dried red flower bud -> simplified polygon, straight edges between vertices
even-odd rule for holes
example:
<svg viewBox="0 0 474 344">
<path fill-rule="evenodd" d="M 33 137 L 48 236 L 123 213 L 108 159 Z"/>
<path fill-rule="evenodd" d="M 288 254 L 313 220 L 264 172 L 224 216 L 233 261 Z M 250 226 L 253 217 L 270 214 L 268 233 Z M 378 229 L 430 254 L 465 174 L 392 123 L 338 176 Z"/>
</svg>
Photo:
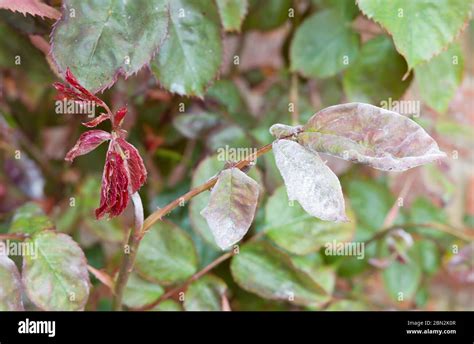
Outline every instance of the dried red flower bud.
<svg viewBox="0 0 474 344">
<path fill-rule="evenodd" d="M 111 134 L 102 130 L 91 130 L 86 132 L 81 135 L 73 148 L 66 154 L 65 160 L 71 162 L 77 157 L 88 153 L 98 147 L 102 143 L 112 138 Z"/>
</svg>

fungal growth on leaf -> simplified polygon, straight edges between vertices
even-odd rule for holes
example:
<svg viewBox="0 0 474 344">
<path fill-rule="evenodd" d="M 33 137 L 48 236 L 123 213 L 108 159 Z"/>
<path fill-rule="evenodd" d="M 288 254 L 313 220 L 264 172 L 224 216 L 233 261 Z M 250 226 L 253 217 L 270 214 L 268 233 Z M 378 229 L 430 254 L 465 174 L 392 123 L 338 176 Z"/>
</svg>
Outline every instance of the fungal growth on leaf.
<svg viewBox="0 0 474 344">
<path fill-rule="evenodd" d="M 268 131 L 277 138 L 272 145 L 276 163 L 286 186 L 289 201 L 296 200 L 308 214 L 324 221 L 344 222 L 348 221 L 345 211 L 344 197 L 338 178 L 320 157 L 318 153 L 325 153 L 345 160 L 368 165 L 374 168 L 386 171 L 402 171 L 434 161 L 446 156 L 439 148 L 436 142 L 414 121 L 397 113 L 363 103 L 350 103 L 328 107 L 313 115 L 304 126 L 291 126 L 275 123 Z M 209 205 L 200 213 L 205 217 L 219 247 L 225 249 L 241 240 L 251 226 L 258 200 L 258 188 L 256 182 L 239 170 L 234 169 L 225 170 L 218 175 L 216 184 L 211 193 Z"/>
</svg>

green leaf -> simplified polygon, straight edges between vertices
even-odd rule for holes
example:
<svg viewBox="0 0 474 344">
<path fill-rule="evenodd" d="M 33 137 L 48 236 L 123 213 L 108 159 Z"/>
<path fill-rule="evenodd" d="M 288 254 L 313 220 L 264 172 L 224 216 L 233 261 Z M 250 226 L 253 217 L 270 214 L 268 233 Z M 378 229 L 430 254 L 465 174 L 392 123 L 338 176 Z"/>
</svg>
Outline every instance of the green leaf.
<svg viewBox="0 0 474 344">
<path fill-rule="evenodd" d="M 448 50 L 433 58 L 429 61 L 415 67 L 415 81 L 423 99 L 430 107 L 441 113 L 446 111 L 450 102 L 461 83 L 464 66 L 464 61 L 461 48 L 458 44 L 453 44 Z"/>
<path fill-rule="evenodd" d="M 241 26 L 247 12 L 248 2 L 247 0 L 216 0 L 217 5 L 222 24 L 226 31 L 235 31 L 240 32 Z"/>
<path fill-rule="evenodd" d="M 438 248 L 434 242 L 430 240 L 424 239 L 425 240 L 416 241 L 414 245 L 410 251 L 410 255 L 421 267 L 422 271 L 430 275 L 434 274 L 439 268 L 441 263 L 441 259 Z"/>
<path fill-rule="evenodd" d="M 370 307 L 362 302 L 358 301 L 348 300 L 338 300 L 330 305 L 326 310 L 329 311 L 366 311 L 370 309 Z"/>
<path fill-rule="evenodd" d="M 313 280 L 308 274 L 296 268 L 289 257 L 284 253 L 268 244 L 264 242 L 245 244 L 240 250 L 239 254 L 234 256 L 231 263 L 231 270 L 234 280 L 244 289 L 267 299 L 293 302 L 298 305 L 309 305 L 318 306 L 326 299 L 325 291 L 317 284 Z"/>
<path fill-rule="evenodd" d="M 329 154 L 346 160 L 369 165 L 374 168 L 386 171 L 404 171 L 411 168 L 429 163 L 446 157 L 445 153 L 441 152 L 435 140 L 417 123 L 403 115 L 367 104 L 361 103 L 349 103 L 329 107 L 320 111 L 313 116 L 304 127 L 304 132 L 298 135 L 298 142 L 312 151 Z"/>
<path fill-rule="evenodd" d="M 68 235 L 48 230 L 36 234 L 25 242 L 34 248 L 34 254 L 24 255 L 23 266 L 23 282 L 29 299 L 37 306 L 43 310 L 54 311 L 72 311 L 83 310 L 88 299 L 90 284 L 85 256 L 81 249 Z"/>
<path fill-rule="evenodd" d="M 161 84 L 170 91 L 182 95 L 203 97 L 206 88 L 216 76 L 221 62 L 222 46 L 220 34 L 219 19 L 215 3 L 204 0 L 175 0 L 170 2 L 170 22 L 168 36 L 165 42 L 151 64 L 152 70 Z"/>
<path fill-rule="evenodd" d="M 209 202 L 210 197 L 210 193 L 205 192 L 196 196 L 190 201 L 189 214 L 192 228 L 204 238 L 209 243 L 217 248 L 212 232 L 207 223 L 206 219 L 200 214 Z M 217 153 L 216 155 L 210 156 L 201 161 L 193 173 L 191 187 L 194 188 L 204 183 L 218 173 L 223 168 L 226 161 L 223 157 L 221 160 Z M 262 176 L 260 172 L 257 168 L 252 168 L 249 172 L 248 176 L 257 181 L 258 184 L 262 185 Z"/>
<path fill-rule="evenodd" d="M 365 15 L 382 25 L 392 36 L 397 49 L 406 59 L 410 69 L 440 53 L 444 49 L 457 37 L 468 19 L 473 2 L 469 0 L 421 0 L 417 1 L 405 0 L 394 0 L 389 2 L 382 0 L 358 0 L 358 5 Z"/>
<path fill-rule="evenodd" d="M 108 0 L 101 2 L 90 0 L 65 0 L 63 6 L 63 13 L 61 18 L 55 26 L 52 36 L 52 56 L 61 71 L 65 71 L 68 66 L 84 87 L 94 91 L 102 90 L 111 86 L 117 80 L 117 75 L 121 74 L 128 77 L 136 73 L 145 65 L 149 63 L 152 57 L 165 39 L 168 23 L 168 8 L 165 0 Z"/>
<path fill-rule="evenodd" d="M 281 247 L 292 253 L 300 255 L 304 255 L 318 250 L 327 243 L 334 240 L 341 242 L 349 240 L 353 237 L 355 229 L 355 223 L 353 218 L 350 222 L 337 223 L 330 221 L 324 221 L 307 214 L 297 202 L 290 206 L 284 186 L 280 186 L 268 200 L 265 209 L 265 229 L 267 236 Z M 352 212 L 349 208 L 347 212 L 350 218 L 353 217 Z"/>
<path fill-rule="evenodd" d="M 227 249 L 242 239 L 250 227 L 254 218 L 258 201 L 259 193 L 259 187 L 258 183 L 248 176 L 238 168 L 231 168 L 220 172 L 216 183 L 212 189 L 208 205 L 201 211 L 201 215 L 205 218 L 212 232 L 217 245 L 222 249 Z"/>
<path fill-rule="evenodd" d="M 391 265 L 382 272 L 383 280 L 386 291 L 391 298 L 395 301 L 403 301 L 410 300 L 414 297 L 419 285 L 421 281 L 421 270 L 418 264 L 411 260 L 405 264 L 403 264 L 397 261 L 393 261 Z"/>
<path fill-rule="evenodd" d="M 313 0 L 312 2 L 318 6 L 318 8 L 329 9 L 333 8 L 339 11 L 347 20 L 351 20 L 355 18 L 359 14 L 359 10 L 356 4 L 356 1 L 348 0 Z"/>
<path fill-rule="evenodd" d="M 33 234 L 40 231 L 47 229 L 53 229 L 54 225 L 48 216 L 46 216 L 41 208 L 37 204 L 32 202 L 28 202 L 23 205 L 17 209 L 11 223 L 10 228 L 10 233 L 18 233 Z"/>
<path fill-rule="evenodd" d="M 7 255 L 4 251 L 6 247 L 3 242 L 0 242 L 0 311 L 20 311 L 24 310 L 21 296 L 22 284 L 20 274 L 15 264 Z"/>
<path fill-rule="evenodd" d="M 333 10 L 324 10 L 313 15 L 304 21 L 298 28 L 291 43 L 290 52 L 291 69 L 298 72 L 307 77 L 328 77 L 332 76 L 346 68 L 354 61 L 358 53 L 359 45 L 359 37 L 357 33 L 353 31 L 340 12 Z"/>
<path fill-rule="evenodd" d="M 218 116 L 212 113 L 203 112 L 195 114 L 187 113 L 179 114 L 173 117 L 173 126 L 184 136 L 191 139 L 195 139 L 200 137 L 204 135 L 211 129 L 219 124 L 220 120 Z"/>
<path fill-rule="evenodd" d="M 430 223 L 447 223 L 447 216 L 444 209 L 438 207 L 432 203 L 429 199 L 422 197 L 418 197 L 411 205 L 409 214 L 409 218 L 410 222 L 423 224 Z M 422 227 L 415 227 L 416 231 L 422 235 L 433 238 L 438 239 L 449 237 L 449 235 L 443 232 L 437 231 L 430 228 Z"/>
<path fill-rule="evenodd" d="M 143 279 L 135 273 L 132 273 L 129 278 L 127 285 L 124 292 L 123 298 L 123 302 L 127 307 L 134 308 L 139 308 L 152 303 L 153 302 L 163 295 L 164 291 L 162 287 L 156 284 Z"/>
<path fill-rule="evenodd" d="M 136 268 L 139 274 L 148 280 L 167 285 L 184 280 L 194 274 L 197 269 L 197 255 L 192 241 L 188 235 L 181 229 L 172 223 L 160 221 L 154 225 L 146 234 L 142 240 L 137 254 L 136 263 Z"/>
<path fill-rule="evenodd" d="M 244 22 L 244 29 L 249 30 L 253 30 L 253 29 L 266 31 L 271 30 L 280 26 L 288 20 L 289 10 L 291 6 L 291 0 L 274 0 L 270 1 L 266 0 L 249 0 L 249 7 L 248 14 Z"/>
<path fill-rule="evenodd" d="M 192 283 L 186 291 L 185 296 L 184 307 L 186 311 L 222 311 L 222 299 L 225 295 L 227 288 L 226 284 L 219 278 L 211 275 L 207 275 Z"/>
<path fill-rule="evenodd" d="M 384 35 L 380 35 L 372 39 L 364 44 L 356 60 L 351 64 L 344 74 L 343 81 L 344 90 L 350 100 L 355 101 L 376 104 L 381 104 L 382 101 L 395 100 L 400 98 L 404 93 L 410 84 L 412 76 L 410 75 L 406 80 L 401 81 L 407 69 L 406 63 L 402 56 L 397 52 L 390 38 Z"/>
<path fill-rule="evenodd" d="M 323 259 L 319 253 L 314 253 L 304 256 L 293 256 L 292 259 L 293 264 L 299 269 L 307 273 L 314 282 L 321 286 L 328 295 L 328 302 L 331 298 L 331 295 L 334 290 L 336 279 L 336 273 L 332 267 L 323 265 Z"/>
<path fill-rule="evenodd" d="M 159 303 L 156 307 L 155 307 L 150 311 L 182 311 L 182 308 L 180 304 L 173 300 L 164 300 L 164 301 Z"/>
</svg>

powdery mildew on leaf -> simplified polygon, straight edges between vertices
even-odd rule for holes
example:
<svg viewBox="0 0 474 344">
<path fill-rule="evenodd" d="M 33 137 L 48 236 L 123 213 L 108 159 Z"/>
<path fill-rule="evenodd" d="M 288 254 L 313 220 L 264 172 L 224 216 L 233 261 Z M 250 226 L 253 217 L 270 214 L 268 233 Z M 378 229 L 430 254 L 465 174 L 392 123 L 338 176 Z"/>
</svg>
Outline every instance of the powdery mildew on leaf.
<svg viewBox="0 0 474 344">
<path fill-rule="evenodd" d="M 15 264 L 8 256 L 4 254 L 5 248 L 4 243 L 0 242 L 0 263 L 0 311 L 20 311 L 24 310 L 21 295 L 22 286 L 20 274 Z"/>
<path fill-rule="evenodd" d="M 277 166 L 284 180 L 288 195 L 289 200 L 297 200 L 306 212 L 315 217 L 328 221 L 346 221 L 345 206 L 341 186 L 337 177 L 321 159 L 318 154 L 307 149 L 294 141 L 286 140 L 278 140 L 273 143 L 273 149 Z"/>
<path fill-rule="evenodd" d="M 201 213 L 205 217 L 210 228 L 219 247 L 225 249 L 229 247 L 242 239 L 247 232 L 254 218 L 259 194 L 259 188 L 258 183 L 248 176 L 238 168 L 231 168 L 223 171 L 219 174 L 217 182 L 211 192 L 209 203 Z"/>
<path fill-rule="evenodd" d="M 304 132 L 298 136 L 298 142 L 311 150 L 328 154 L 347 160 L 369 165 L 374 168 L 386 171 L 402 171 L 437 160 L 446 156 L 439 148 L 437 144 L 425 131 L 422 127 L 412 120 L 397 113 L 373 106 L 369 104 L 357 103 L 350 103 L 328 107 L 313 115 L 304 127 Z"/>
<path fill-rule="evenodd" d="M 217 277 L 212 275 L 207 275 L 192 283 L 187 290 L 184 305 L 185 311 L 222 311 L 222 299 L 227 291 L 227 287 L 224 281 Z"/>
<path fill-rule="evenodd" d="M 55 19 L 59 18 L 60 14 L 58 10 L 38 0 L 0 0 L 0 9 L 6 9 L 8 10 L 22 13 L 24 15 L 29 14 L 34 16 L 38 16 L 50 18 Z"/>
<path fill-rule="evenodd" d="M 28 297 L 34 304 L 43 310 L 54 311 L 74 311 L 83 310 L 88 299 L 90 288 L 90 284 L 85 255 L 77 243 L 72 240 L 72 238 L 65 234 L 47 230 L 37 234 L 27 241 L 37 250 L 37 255 L 26 255 L 23 260 L 23 281 Z"/>
<path fill-rule="evenodd" d="M 136 0 L 132 1 L 120 0 L 114 1 L 110 0 L 99 2 L 88 0 L 66 0 L 64 5 L 62 18 L 56 24 L 52 34 L 52 57 L 61 70 L 65 70 L 69 66 L 83 86 L 95 92 L 110 87 L 120 74 L 128 77 L 138 72 L 144 65 L 148 64 L 166 37 L 169 19 L 167 0 Z"/>
<path fill-rule="evenodd" d="M 301 131 L 303 127 L 301 126 L 290 126 L 282 124 L 275 124 L 271 126 L 269 130 L 270 134 L 278 139 L 289 136 L 294 135 Z"/>
</svg>

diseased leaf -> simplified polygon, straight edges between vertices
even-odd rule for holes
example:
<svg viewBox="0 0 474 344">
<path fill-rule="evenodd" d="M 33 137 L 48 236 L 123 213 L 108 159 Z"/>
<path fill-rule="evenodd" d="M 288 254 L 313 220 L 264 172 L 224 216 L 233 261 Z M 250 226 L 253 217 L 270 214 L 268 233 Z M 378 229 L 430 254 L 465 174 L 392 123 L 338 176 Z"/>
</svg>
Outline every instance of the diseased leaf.
<svg viewBox="0 0 474 344">
<path fill-rule="evenodd" d="M 451 100 L 461 83 L 463 74 L 464 62 L 462 51 L 458 44 L 453 44 L 447 51 L 443 52 L 429 61 L 415 67 L 415 81 L 422 97 L 426 103 L 437 111 L 442 113 L 446 111 Z"/>
<path fill-rule="evenodd" d="M 164 289 L 160 285 L 147 281 L 143 279 L 135 273 L 132 273 L 129 278 L 127 285 L 124 292 L 123 299 L 123 303 L 128 307 L 134 308 L 138 308 L 143 307 L 157 300 L 164 293 Z"/>
<path fill-rule="evenodd" d="M 24 310 L 21 295 L 22 286 L 20 274 L 15 264 L 5 253 L 5 246 L 3 242 L 0 242 L 0 311 L 20 311 Z"/>
<path fill-rule="evenodd" d="M 222 299 L 225 295 L 227 287 L 224 281 L 217 277 L 212 275 L 206 275 L 190 285 L 185 294 L 184 307 L 186 311 L 222 311 Z"/>
<path fill-rule="evenodd" d="M 165 38 L 168 24 L 168 15 L 167 0 L 140 0 L 128 1 L 124 0 L 99 2 L 91 0 L 65 0 L 63 7 L 63 15 L 56 25 L 52 35 L 52 55 L 57 64 L 62 71 L 69 67 L 83 86 L 95 92 L 110 87 L 116 80 L 119 74 L 128 77 L 138 72 L 144 65 L 148 64 Z"/>
<path fill-rule="evenodd" d="M 389 2 L 382 0 L 357 0 L 358 6 L 366 16 L 382 25 L 392 36 L 397 49 L 405 58 L 410 69 L 440 53 L 444 49 L 458 36 L 469 16 L 472 6 L 472 1 L 468 0 L 422 0 L 418 1 L 404 0 L 394 0 Z"/>
<path fill-rule="evenodd" d="M 177 115 L 173 117 L 173 125 L 180 133 L 186 137 L 191 139 L 195 139 L 203 135 L 212 128 L 216 126 L 221 122 L 218 116 L 211 113 L 203 112 L 196 114 L 190 114 L 186 113 Z"/>
<path fill-rule="evenodd" d="M 20 233 L 33 234 L 40 231 L 47 229 L 53 229 L 54 225 L 48 216 L 44 214 L 43 210 L 37 204 L 32 202 L 28 202 L 23 205 L 17 209 L 11 223 L 9 232 L 14 233 Z"/>
<path fill-rule="evenodd" d="M 298 72 L 307 77 L 321 78 L 332 76 L 349 66 L 355 59 L 358 53 L 359 45 L 359 37 L 346 22 L 344 17 L 338 10 L 324 10 L 313 15 L 307 19 L 299 26 L 291 43 L 290 52 L 291 69 Z"/>
<path fill-rule="evenodd" d="M 308 274 L 296 268 L 289 257 L 281 251 L 264 242 L 245 244 L 240 250 L 240 252 L 232 258 L 231 267 L 232 276 L 239 286 L 248 291 L 267 299 L 287 301 L 299 305 L 311 305 L 316 306 L 326 301 L 327 296 L 323 289 L 311 279 Z"/>
<path fill-rule="evenodd" d="M 239 32 L 244 18 L 247 12 L 248 2 L 247 0 L 216 0 L 216 2 L 221 20 L 223 26 L 226 31 L 235 31 Z"/>
<path fill-rule="evenodd" d="M 140 275 L 148 280 L 167 285 L 184 280 L 196 272 L 198 262 L 196 252 L 191 239 L 184 231 L 172 223 L 159 221 L 145 235 L 141 242 L 137 255 L 136 262 L 136 270 Z"/>
<path fill-rule="evenodd" d="M 259 188 L 258 183 L 237 168 L 230 168 L 221 172 L 215 185 L 212 189 L 209 203 L 201 213 L 205 217 L 219 247 L 226 249 L 242 239 L 250 227 L 254 218 L 259 195 Z"/>
<path fill-rule="evenodd" d="M 350 208 L 346 209 L 351 222 L 336 223 L 331 221 L 324 221 L 314 217 L 305 212 L 301 206 L 296 203 L 289 205 L 288 198 L 284 186 L 280 186 L 268 200 L 265 209 L 265 231 L 268 237 L 272 240 L 279 246 L 292 253 L 302 255 L 317 251 L 327 243 L 332 243 L 334 239 L 336 242 L 344 242 L 350 240 L 354 236 L 355 228 L 355 219 Z"/>
<path fill-rule="evenodd" d="M 8 0 L 0 0 L 0 9 L 6 9 L 12 11 L 21 13 L 24 15 L 29 14 L 34 16 L 38 16 L 50 18 L 55 19 L 59 18 L 60 14 L 55 8 L 48 5 L 44 3 L 39 0 L 14 0 L 16 1 Z"/>
<path fill-rule="evenodd" d="M 306 212 L 315 217 L 328 221 L 346 221 L 344 200 L 340 184 L 337 177 L 326 165 L 320 158 L 317 153 L 309 150 L 297 143 L 293 141 L 281 139 L 273 143 L 273 149 L 277 166 L 284 180 L 288 195 L 289 200 L 297 200 Z"/>
<path fill-rule="evenodd" d="M 387 171 L 402 171 L 443 158 L 445 154 L 439 150 L 437 143 L 427 134 L 423 128 L 409 118 L 393 112 L 367 104 L 359 103 L 350 103 L 328 107 L 313 115 L 304 128 L 305 132 L 298 135 L 298 142 L 312 151 L 326 153 L 347 160 L 369 165 L 374 168 Z"/>
<path fill-rule="evenodd" d="M 217 75 L 221 63 L 222 47 L 218 13 L 214 3 L 204 0 L 174 0 L 169 2 L 170 8 L 170 20 L 168 36 L 159 53 L 153 60 L 151 67 L 159 82 L 168 90 L 177 94 L 202 97 L 206 88 Z"/>
<path fill-rule="evenodd" d="M 369 41 L 364 44 L 358 56 L 345 72 L 343 78 L 343 86 L 349 100 L 353 101 L 379 104 L 383 101 L 394 100 L 399 99 L 404 93 L 410 84 L 413 75 L 402 81 L 404 74 L 406 73 L 407 67 L 405 60 L 396 50 L 390 38 L 384 35 L 380 35 Z M 386 66 L 390 66 L 389 70 Z"/>
<path fill-rule="evenodd" d="M 297 134 L 298 132 L 302 130 L 303 126 L 290 126 L 282 124 L 275 124 L 270 127 L 269 131 L 271 135 L 278 139 L 286 137 Z"/>
<path fill-rule="evenodd" d="M 51 311 L 72 311 L 83 310 L 88 299 L 90 287 L 86 259 L 81 249 L 68 235 L 47 230 L 38 233 L 25 242 L 33 246 L 35 253 L 23 257 L 23 284 L 30 300 L 41 309 Z"/>
<path fill-rule="evenodd" d="M 201 193 L 193 198 L 190 202 L 189 211 L 189 215 L 192 228 L 204 238 L 209 243 L 217 248 L 215 240 L 206 220 L 200 213 L 205 208 L 209 202 L 210 197 L 210 193 Z M 222 157 L 217 154 L 216 155 L 210 156 L 201 161 L 193 173 L 191 187 L 195 187 L 205 182 L 214 176 L 219 171 L 223 168 L 227 157 Z M 253 179 L 257 181 L 258 184 L 262 185 L 262 176 L 258 168 L 255 167 L 250 170 L 248 175 Z"/>
</svg>

